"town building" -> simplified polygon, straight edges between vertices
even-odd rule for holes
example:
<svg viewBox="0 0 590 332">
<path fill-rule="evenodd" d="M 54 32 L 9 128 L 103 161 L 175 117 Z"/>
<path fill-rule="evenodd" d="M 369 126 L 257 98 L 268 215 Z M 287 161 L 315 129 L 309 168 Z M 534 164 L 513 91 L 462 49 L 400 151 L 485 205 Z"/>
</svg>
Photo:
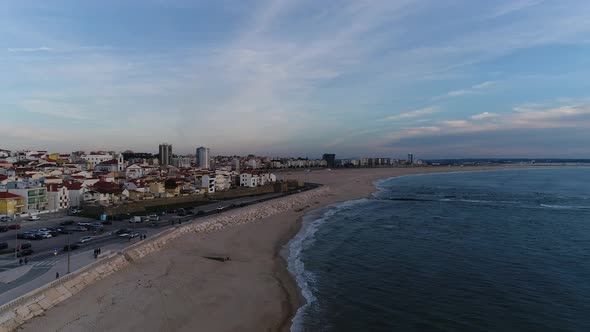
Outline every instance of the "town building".
<svg viewBox="0 0 590 332">
<path fill-rule="evenodd" d="M 210 150 L 204 147 L 200 147 L 196 149 L 196 167 L 202 169 L 209 169 L 210 167 Z"/>
<path fill-rule="evenodd" d="M 24 212 L 25 198 L 19 195 L 8 192 L 0 192 L 0 215 L 3 215 L 11 217 L 19 214 Z"/>
<path fill-rule="evenodd" d="M 67 187 L 62 185 L 54 184 L 50 184 L 46 186 L 47 190 L 48 202 L 47 209 L 50 211 L 56 211 L 63 210 L 69 208 L 69 193 Z"/>
<path fill-rule="evenodd" d="M 327 165 L 327 167 L 331 167 L 331 168 L 335 167 L 335 154 L 324 154 L 322 158 L 322 159 L 326 161 Z"/>
<path fill-rule="evenodd" d="M 159 145 L 159 156 L 158 161 L 160 166 L 166 166 L 171 165 L 173 155 L 172 150 L 172 144 L 163 143 Z"/>
</svg>

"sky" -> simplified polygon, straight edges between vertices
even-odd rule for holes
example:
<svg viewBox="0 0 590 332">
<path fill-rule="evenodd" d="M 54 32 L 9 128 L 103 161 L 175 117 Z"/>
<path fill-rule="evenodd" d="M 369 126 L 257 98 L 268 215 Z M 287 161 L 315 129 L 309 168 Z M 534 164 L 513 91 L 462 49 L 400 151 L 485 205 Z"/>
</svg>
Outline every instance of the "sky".
<svg viewBox="0 0 590 332">
<path fill-rule="evenodd" d="M 338 157 L 401 157 L 412 151 L 417 158 L 513 157 L 590 158 L 590 0 L 508 0 L 486 1 L 456 0 L 164 0 L 40 1 L 5 1 L 0 8 L 0 149 L 35 149 L 65 152 L 76 150 L 128 150 L 156 153 L 159 142 L 173 143 L 175 153 L 194 153 L 195 147 L 208 146 L 213 155 L 247 154 L 318 157 L 323 153 L 336 153 Z"/>
</svg>

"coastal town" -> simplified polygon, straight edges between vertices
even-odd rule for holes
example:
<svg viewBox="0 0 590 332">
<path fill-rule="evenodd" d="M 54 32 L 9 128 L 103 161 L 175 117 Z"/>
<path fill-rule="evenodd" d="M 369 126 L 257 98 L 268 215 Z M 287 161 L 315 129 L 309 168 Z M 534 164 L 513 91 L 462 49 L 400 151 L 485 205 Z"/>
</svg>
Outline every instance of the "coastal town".
<svg viewBox="0 0 590 332">
<path fill-rule="evenodd" d="M 296 158 L 275 158 L 250 155 L 245 157 L 235 156 L 211 156 L 210 148 L 202 147 L 197 148 L 194 155 L 174 155 L 172 144 L 159 144 L 157 154 L 144 153 L 104 151 L 60 153 L 36 150 L 13 151 L 0 149 L 0 218 L 5 221 L 20 217 L 33 219 L 38 215 L 63 211 L 97 210 L 97 207 L 116 207 L 136 202 L 157 201 L 163 205 L 179 197 L 205 197 L 221 193 L 272 186 L 276 183 L 286 181 L 281 176 L 282 171 L 290 169 L 308 169 L 346 167 L 381 167 L 422 165 L 421 161 L 414 159 L 410 153 L 407 160 L 382 158 L 336 159 L 334 154 L 324 154 L 322 159 Z"/>
</svg>

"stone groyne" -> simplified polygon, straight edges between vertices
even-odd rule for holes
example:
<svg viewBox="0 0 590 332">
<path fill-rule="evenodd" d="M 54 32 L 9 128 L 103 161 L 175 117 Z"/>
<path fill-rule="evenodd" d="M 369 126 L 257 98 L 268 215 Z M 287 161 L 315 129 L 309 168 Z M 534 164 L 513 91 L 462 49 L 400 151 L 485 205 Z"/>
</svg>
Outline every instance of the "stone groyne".
<svg viewBox="0 0 590 332">
<path fill-rule="evenodd" d="M 219 230 L 236 225 L 247 223 L 294 209 L 302 209 L 312 204 L 314 199 L 328 195 L 330 189 L 325 186 L 319 188 L 296 194 L 291 195 L 250 206 L 229 211 L 222 214 L 200 218 L 194 221 L 162 232 L 148 239 L 137 243 L 119 252 L 110 254 L 87 266 L 20 297 L 10 302 L 0 306 L 0 332 L 13 331 L 30 319 L 43 314 L 47 310 L 76 294 L 92 283 L 105 278 L 119 270 L 123 269 L 134 261 L 163 248 L 169 241 L 191 232 L 203 233 Z"/>
</svg>

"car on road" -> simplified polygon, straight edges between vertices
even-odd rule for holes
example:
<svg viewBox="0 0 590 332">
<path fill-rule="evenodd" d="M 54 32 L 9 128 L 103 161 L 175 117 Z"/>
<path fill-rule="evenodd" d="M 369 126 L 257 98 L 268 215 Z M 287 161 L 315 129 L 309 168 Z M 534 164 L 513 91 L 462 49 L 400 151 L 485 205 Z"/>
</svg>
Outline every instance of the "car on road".
<svg viewBox="0 0 590 332">
<path fill-rule="evenodd" d="M 78 221 L 77 226 L 82 226 L 87 227 L 92 225 L 92 223 L 90 222 L 79 222 Z"/>
<path fill-rule="evenodd" d="M 88 228 L 87 228 L 83 226 L 75 226 L 71 227 L 66 228 L 74 232 L 84 232 L 88 231 Z"/>
<path fill-rule="evenodd" d="M 73 227 L 64 227 L 62 228 L 58 228 L 58 232 L 61 234 L 72 234 L 74 232 Z"/>
<path fill-rule="evenodd" d="M 104 225 L 101 223 L 97 222 L 90 224 L 90 228 L 97 230 L 100 230 L 104 228 Z"/>
<path fill-rule="evenodd" d="M 87 243 L 93 240 L 95 238 L 91 236 L 85 236 L 81 238 L 80 238 L 78 242 L 81 243 Z"/>
<path fill-rule="evenodd" d="M 130 219 L 129 220 L 130 223 L 140 223 L 144 221 L 145 220 L 141 217 L 139 216 L 135 216 Z"/>
<path fill-rule="evenodd" d="M 20 250 L 32 248 L 32 244 L 28 242 L 24 243 L 21 243 L 18 248 L 18 250 Z"/>
<path fill-rule="evenodd" d="M 30 216 L 27 220 L 32 221 L 37 221 L 41 219 L 39 216 L 34 215 Z"/>
<path fill-rule="evenodd" d="M 131 232 L 131 230 L 127 228 L 122 228 L 124 229 L 120 229 L 114 232 L 115 235 L 119 235 Z"/>
<path fill-rule="evenodd" d="M 18 224 L 11 224 L 7 226 L 9 228 L 7 229 L 13 230 L 17 230 L 21 229 L 21 226 Z"/>
<path fill-rule="evenodd" d="M 127 232 L 129 233 L 124 233 L 119 235 L 119 237 L 126 238 L 134 238 L 139 236 L 140 235 L 139 232 Z"/>
<path fill-rule="evenodd" d="M 224 207 L 220 206 L 221 207 L 217 207 L 216 209 L 218 213 L 222 212 L 224 209 Z"/>
<path fill-rule="evenodd" d="M 198 210 L 196 214 L 198 215 L 202 215 L 206 213 L 202 210 Z"/>
<path fill-rule="evenodd" d="M 0 217 L 0 222 L 12 222 L 13 220 L 13 219 L 7 216 L 2 216 L 4 217 Z"/>
<path fill-rule="evenodd" d="M 75 224 L 75 222 L 71 220 L 67 220 L 69 221 L 64 221 L 59 224 L 62 226 L 70 226 Z"/>
<path fill-rule="evenodd" d="M 159 221 L 160 219 L 161 218 L 157 215 L 155 214 L 150 214 L 148 217 L 150 222 L 151 221 Z"/>
<path fill-rule="evenodd" d="M 30 248 L 26 248 L 28 249 L 21 249 L 21 250 L 17 252 L 17 257 L 22 257 L 32 255 L 34 251 Z"/>
<path fill-rule="evenodd" d="M 81 247 L 79 246 L 81 245 L 74 243 L 73 244 L 67 245 L 64 246 L 63 251 L 68 251 L 75 250 Z"/>
<path fill-rule="evenodd" d="M 72 207 L 69 211 L 69 214 L 72 215 L 77 214 L 81 212 L 81 210 L 73 208 Z"/>
<path fill-rule="evenodd" d="M 159 225 L 159 223 L 157 222 L 150 222 L 148 225 L 148 227 L 158 227 Z"/>
</svg>

